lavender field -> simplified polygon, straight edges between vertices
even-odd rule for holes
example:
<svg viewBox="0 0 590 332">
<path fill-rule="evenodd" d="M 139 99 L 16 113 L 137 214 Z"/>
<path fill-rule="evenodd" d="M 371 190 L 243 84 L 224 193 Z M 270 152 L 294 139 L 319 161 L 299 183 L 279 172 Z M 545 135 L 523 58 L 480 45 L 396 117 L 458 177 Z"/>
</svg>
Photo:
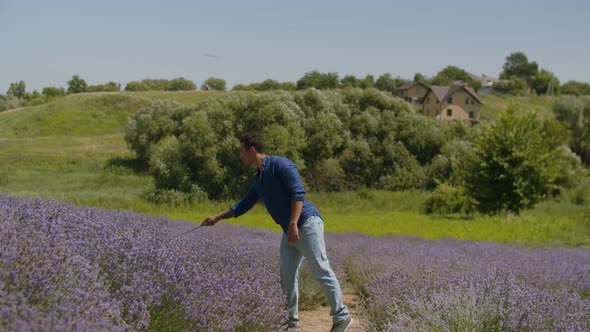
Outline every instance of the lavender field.
<svg viewBox="0 0 590 332">
<path fill-rule="evenodd" d="M 278 331 L 286 317 L 278 277 L 278 256 L 279 232 L 223 224 L 206 228 L 178 237 L 196 224 L 131 213 L 78 207 L 54 201 L 23 199 L 0 195 L 0 331 L 35 330 L 162 331 Z M 371 331 L 590 331 L 590 251 L 586 249 L 529 249 L 494 244 L 449 240 L 429 241 L 408 237 L 373 237 L 350 233 L 326 235 L 330 258 L 337 274 L 355 287 L 362 299 L 365 328 Z"/>
</svg>

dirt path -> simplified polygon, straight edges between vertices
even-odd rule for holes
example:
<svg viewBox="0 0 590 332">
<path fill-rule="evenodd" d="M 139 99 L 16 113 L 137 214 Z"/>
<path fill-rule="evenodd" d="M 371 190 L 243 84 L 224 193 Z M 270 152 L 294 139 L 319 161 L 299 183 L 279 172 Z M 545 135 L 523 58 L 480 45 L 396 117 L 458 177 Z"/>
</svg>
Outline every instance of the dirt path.
<svg viewBox="0 0 590 332">
<path fill-rule="evenodd" d="M 329 313 L 331 308 L 327 307 L 321 307 L 312 311 L 302 311 L 299 313 L 301 325 L 301 332 L 328 332 L 333 324 Z M 360 300 L 353 288 L 348 285 L 343 285 L 343 302 L 349 307 L 351 315 L 354 321 L 352 327 L 347 331 L 352 332 L 363 332 L 366 330 L 363 329 L 364 323 L 359 315 Z"/>
<path fill-rule="evenodd" d="M 21 108 L 17 108 L 4 111 L 0 112 L 0 114 L 5 113 L 9 113 L 21 110 L 27 107 L 19 107 Z"/>
</svg>

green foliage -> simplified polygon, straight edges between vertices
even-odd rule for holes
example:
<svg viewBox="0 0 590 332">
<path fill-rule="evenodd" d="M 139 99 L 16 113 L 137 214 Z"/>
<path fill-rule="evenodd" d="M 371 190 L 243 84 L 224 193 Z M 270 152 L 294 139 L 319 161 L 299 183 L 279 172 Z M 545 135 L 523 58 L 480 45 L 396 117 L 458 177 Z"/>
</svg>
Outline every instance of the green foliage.
<svg viewBox="0 0 590 332">
<path fill-rule="evenodd" d="M 22 81 L 11 83 L 7 92 L 7 96 L 12 96 L 18 98 L 24 98 L 26 93 L 26 87 L 25 82 L 21 80 Z"/>
<path fill-rule="evenodd" d="M 430 80 L 427 79 L 423 74 L 419 73 L 415 73 L 414 77 L 413 82 L 420 82 L 424 84 L 429 85 L 431 84 Z"/>
<path fill-rule="evenodd" d="M 121 90 L 121 88 L 120 84 L 112 81 L 102 85 L 91 85 L 87 87 L 86 92 L 117 92 Z"/>
<path fill-rule="evenodd" d="M 172 79 L 171 80 L 165 79 L 145 79 L 141 81 L 129 81 L 125 87 L 125 91 L 191 91 L 196 90 L 197 87 L 195 83 L 182 77 L 178 78 Z"/>
<path fill-rule="evenodd" d="M 514 95 L 523 95 L 527 94 L 527 82 L 523 79 L 519 77 L 513 77 L 507 81 L 501 81 L 494 84 L 493 87 L 496 91 L 503 93 Z"/>
<path fill-rule="evenodd" d="M 554 94 L 559 94 L 560 90 L 560 84 L 558 79 L 550 72 L 544 69 L 543 68 L 540 72 L 531 78 L 530 87 L 540 95 L 543 94 L 550 93 L 549 89 L 551 80 L 553 80 L 553 90 Z"/>
<path fill-rule="evenodd" d="M 181 78 L 177 78 L 170 80 L 166 88 L 164 89 L 167 91 L 193 91 L 197 89 L 196 85 L 193 81 L 180 77 Z"/>
<path fill-rule="evenodd" d="M 438 183 L 446 183 L 453 186 L 461 185 L 462 181 L 462 174 L 464 167 L 464 161 L 473 158 L 474 148 L 471 143 L 471 142 L 465 139 L 453 139 L 445 143 L 441 149 L 441 152 L 433 158 L 428 168 L 428 179 L 427 188 L 432 189 L 436 187 Z"/>
<path fill-rule="evenodd" d="M 557 119 L 566 125 L 570 132 L 570 144 L 571 148 L 581 159 L 586 165 L 590 165 L 590 97 L 582 97 L 564 96 L 556 100 L 553 109 Z"/>
<path fill-rule="evenodd" d="M 464 214 L 469 215 L 476 211 L 477 206 L 477 202 L 467 194 L 465 188 L 458 186 L 453 186 L 446 183 L 438 183 L 436 188 L 424 203 L 424 209 L 426 213 L 431 214 L 435 213 L 444 215 L 455 214 Z"/>
<path fill-rule="evenodd" d="M 472 74 L 469 73 L 465 70 L 455 66 L 448 66 L 443 69 L 436 74 L 429 82 L 433 85 L 440 85 L 445 86 L 459 84 L 462 82 L 465 83 L 476 91 L 481 87 L 481 81 L 474 78 Z M 423 78 L 422 76 L 417 78 Z"/>
<path fill-rule="evenodd" d="M 77 75 L 73 75 L 72 79 L 67 82 L 68 86 L 68 90 L 67 88 L 68 93 L 76 93 L 85 92 L 88 86 L 88 85 L 85 80 L 81 78 Z"/>
<path fill-rule="evenodd" d="M 305 73 L 303 77 L 298 80 L 296 84 L 297 89 L 300 90 L 309 88 L 324 89 L 334 89 L 338 87 L 339 83 L 339 78 L 337 73 L 321 73 L 316 70 L 309 72 Z"/>
<path fill-rule="evenodd" d="M 148 86 L 138 81 L 131 81 L 127 83 L 125 87 L 125 91 L 148 91 Z"/>
<path fill-rule="evenodd" d="M 201 87 L 202 90 L 213 91 L 225 91 L 226 89 L 226 81 L 221 78 L 217 78 L 211 77 L 206 80 L 203 83 Z"/>
<path fill-rule="evenodd" d="M 574 95 L 579 96 L 586 95 L 590 95 L 590 85 L 589 83 L 573 81 L 568 81 L 561 86 L 561 94 L 568 95 Z"/>
<path fill-rule="evenodd" d="M 148 153 L 148 157 L 149 171 L 154 177 L 156 189 L 174 189 L 183 192 L 191 192 L 193 185 L 191 179 L 192 175 L 188 166 L 192 152 L 192 146 L 186 142 L 181 142 L 174 136 L 166 136 L 155 144 L 150 146 Z"/>
<path fill-rule="evenodd" d="M 378 182 L 378 187 L 386 190 L 395 191 L 413 189 L 419 189 L 423 188 L 426 181 L 426 174 L 424 169 L 418 162 L 414 156 L 400 143 L 386 141 L 383 147 L 384 150 L 382 158 L 378 159 L 380 163 L 380 176 Z"/>
<path fill-rule="evenodd" d="M 259 84 L 255 90 L 262 91 L 277 90 L 281 89 L 281 86 L 279 82 L 271 79 L 267 79 L 265 80 Z"/>
<path fill-rule="evenodd" d="M 479 203 L 479 210 L 486 213 L 497 213 L 503 211 L 518 213 L 526 208 L 530 208 L 543 199 L 560 192 L 565 181 L 559 178 L 565 173 L 572 171 L 571 160 L 566 160 L 563 150 L 559 148 L 562 144 L 560 140 L 553 137 L 559 131 L 552 120 L 541 120 L 532 112 L 526 110 L 518 109 L 511 105 L 495 124 L 484 124 L 481 134 L 475 141 L 475 153 L 473 157 L 466 161 L 464 174 L 465 186 L 469 195 Z"/>
<path fill-rule="evenodd" d="M 285 156 L 295 162 L 307 183 L 316 190 L 334 191 L 362 187 L 396 190 L 423 188 L 430 182 L 427 166 L 447 140 L 464 137 L 469 129 L 460 123 L 438 121 L 416 114 L 410 105 L 386 92 L 371 88 L 366 89 L 353 88 L 344 90 L 324 91 L 309 89 L 290 93 L 282 91 L 260 93 L 234 92 L 222 98 L 211 98 L 191 108 L 157 102 L 145 107 L 131 117 L 126 128 L 126 140 L 130 148 L 151 166 L 159 159 L 149 158 L 150 149 L 167 136 L 176 137 L 176 142 L 166 141 L 166 147 L 172 150 L 181 149 L 180 154 L 167 153 L 176 165 L 163 168 L 166 172 L 152 169 L 157 189 L 176 189 L 182 191 L 191 183 L 200 186 L 211 198 L 220 199 L 236 197 L 248 186 L 250 173 L 239 159 L 237 152 L 239 136 L 245 132 L 258 132 L 266 143 L 268 154 Z"/>
<path fill-rule="evenodd" d="M 527 56 L 522 52 L 515 52 L 507 56 L 505 62 L 503 66 L 503 71 L 500 75 L 500 78 L 505 79 L 510 79 L 516 77 L 523 79 L 529 84 L 531 83 L 533 77 L 537 75 L 538 71 L 538 64 L 535 62 L 529 62 Z"/>
<path fill-rule="evenodd" d="M 12 96 L 4 96 L 0 95 L 0 111 L 3 111 L 12 109 L 20 107 L 23 105 L 23 100 L 11 95 Z"/>
<path fill-rule="evenodd" d="M 49 86 L 51 87 L 44 87 L 42 91 L 42 94 L 50 98 L 61 97 L 65 96 L 65 92 L 64 88 L 59 87 L 55 87 Z"/>
<path fill-rule="evenodd" d="M 407 82 L 407 80 L 403 79 L 399 76 L 394 78 L 388 73 L 387 73 L 378 77 L 376 81 L 375 82 L 375 88 L 376 88 L 382 91 L 394 92 L 396 88 Z"/>
<path fill-rule="evenodd" d="M 170 135 L 175 136 L 179 135 L 184 113 L 185 111 L 181 104 L 169 101 L 156 101 L 142 108 L 131 116 L 125 128 L 125 139 L 130 149 L 136 152 L 139 158 L 146 160 L 148 159 L 148 150 L 150 146 L 156 144 L 163 138 Z"/>
<path fill-rule="evenodd" d="M 350 87 L 359 87 L 358 78 L 357 78 L 353 75 L 345 75 L 341 80 L 340 85 L 341 83 L 341 87 L 345 88 Z"/>
</svg>

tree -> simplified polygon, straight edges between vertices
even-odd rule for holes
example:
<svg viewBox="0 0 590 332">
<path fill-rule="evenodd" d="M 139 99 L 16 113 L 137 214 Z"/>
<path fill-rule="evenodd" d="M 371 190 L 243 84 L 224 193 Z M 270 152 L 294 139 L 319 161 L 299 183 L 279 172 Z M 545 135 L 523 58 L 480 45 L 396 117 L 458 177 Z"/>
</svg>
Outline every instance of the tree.
<svg viewBox="0 0 590 332">
<path fill-rule="evenodd" d="M 544 69 L 542 69 L 539 73 L 531 78 L 530 86 L 540 95 L 548 93 L 548 87 L 553 79 L 553 89 L 555 94 L 559 94 L 559 80 L 550 72 Z"/>
<path fill-rule="evenodd" d="M 310 88 L 323 89 L 334 89 L 338 87 L 340 81 L 337 73 L 320 73 L 319 71 L 315 70 L 310 72 L 305 73 L 303 77 L 298 80 L 296 84 L 298 90 Z"/>
<path fill-rule="evenodd" d="M 68 86 L 68 93 L 76 93 L 85 92 L 88 86 L 88 85 L 85 80 L 81 78 L 77 75 L 73 75 L 72 79 L 71 80 L 67 82 Z"/>
<path fill-rule="evenodd" d="M 121 86 L 120 84 L 113 81 L 110 81 L 104 85 L 104 91 L 109 92 L 117 92 L 121 90 Z"/>
<path fill-rule="evenodd" d="M 535 62 L 529 62 L 527 56 L 522 52 L 515 52 L 507 56 L 505 63 L 503 66 L 503 71 L 500 75 L 500 78 L 505 79 L 509 79 L 513 77 L 519 77 L 523 79 L 530 85 L 532 77 L 538 74 L 538 64 Z"/>
<path fill-rule="evenodd" d="M 550 196 L 559 192 L 560 178 L 565 174 L 571 173 L 572 169 L 565 160 L 567 156 L 561 148 L 560 140 L 554 137 L 560 135 L 554 120 L 545 120 L 538 118 L 535 112 L 517 109 L 511 104 L 504 113 L 500 115 L 498 121 L 492 124 L 484 124 L 480 135 L 475 141 L 475 151 L 471 158 L 466 159 L 463 176 L 465 187 L 469 195 L 477 201 L 480 211 L 491 214 L 505 211 L 519 213 L 524 209 L 532 207 L 543 198 Z"/>
<path fill-rule="evenodd" d="M 225 91 L 226 89 L 226 82 L 224 79 L 218 78 L 210 77 L 202 84 L 201 89 L 201 90 L 216 91 Z"/>
<path fill-rule="evenodd" d="M 375 84 L 375 80 L 373 75 L 368 74 L 368 75 L 365 76 L 365 78 L 359 81 L 359 87 L 363 89 L 372 88 L 373 88 Z"/>
<path fill-rule="evenodd" d="M 148 90 L 147 86 L 142 83 L 143 82 L 135 81 L 131 81 L 127 83 L 125 87 L 125 91 L 146 91 Z"/>
<path fill-rule="evenodd" d="M 566 94 L 579 96 L 584 95 L 590 95 L 590 84 L 582 82 L 573 81 L 569 81 L 567 82 L 561 86 L 561 94 Z"/>
<path fill-rule="evenodd" d="M 42 91 L 42 94 L 48 97 L 60 97 L 65 95 L 65 91 L 64 88 L 59 87 L 55 87 L 49 86 L 51 87 L 44 87 Z"/>
<path fill-rule="evenodd" d="M 590 165 L 590 98 L 584 97 L 562 96 L 554 103 L 553 110 L 558 120 L 565 124 L 571 133 L 570 140 L 570 145 L 573 151 L 580 156 L 582 160 L 586 165 Z"/>
<path fill-rule="evenodd" d="M 443 69 L 437 73 L 437 74 L 432 80 L 432 85 L 451 85 L 455 81 L 460 81 L 467 82 L 471 79 L 471 75 L 467 71 L 456 66 L 448 66 Z"/>
<path fill-rule="evenodd" d="M 7 93 L 8 96 L 13 96 L 17 98 L 24 98 L 26 93 L 26 89 L 25 82 L 22 80 L 18 82 L 11 83 Z"/>
<path fill-rule="evenodd" d="M 395 79 L 393 79 L 389 73 L 387 73 L 378 77 L 378 78 L 375 83 L 375 87 L 380 90 L 384 91 L 393 92 L 397 87 Z"/>
<path fill-rule="evenodd" d="M 498 82 L 493 85 L 493 89 L 499 92 L 504 93 L 515 95 L 523 95 L 527 93 L 527 84 L 525 80 L 519 77 L 514 77 L 507 81 L 502 81 Z"/>
<path fill-rule="evenodd" d="M 420 73 L 415 73 L 413 80 L 415 82 L 420 82 L 426 84 L 428 84 L 428 81 L 425 76 Z"/>
<path fill-rule="evenodd" d="M 182 77 L 170 80 L 166 88 L 164 89 L 167 91 L 193 91 L 197 89 L 197 88 L 196 84 L 192 81 Z M 225 86 L 224 89 L 225 91 Z"/>
<path fill-rule="evenodd" d="M 341 83 L 342 87 L 358 87 L 359 85 L 358 81 L 360 81 L 353 75 L 346 75 L 341 79 Z"/>
<path fill-rule="evenodd" d="M 279 82 L 276 81 L 271 79 L 268 79 L 259 84 L 256 90 L 263 91 L 276 90 L 280 89 L 280 85 Z"/>
</svg>

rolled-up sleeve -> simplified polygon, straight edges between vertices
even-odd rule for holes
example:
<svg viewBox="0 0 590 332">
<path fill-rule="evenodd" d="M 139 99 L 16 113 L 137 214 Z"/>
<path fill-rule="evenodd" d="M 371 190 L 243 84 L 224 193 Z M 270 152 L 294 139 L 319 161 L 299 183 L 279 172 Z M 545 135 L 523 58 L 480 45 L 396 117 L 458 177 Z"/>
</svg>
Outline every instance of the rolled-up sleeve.
<svg viewBox="0 0 590 332">
<path fill-rule="evenodd" d="M 305 191 L 295 164 L 291 163 L 286 163 L 282 165 L 279 173 L 280 179 L 285 186 L 290 197 L 291 201 L 302 201 L 306 193 Z"/>
<path fill-rule="evenodd" d="M 260 197 L 252 185 L 245 196 L 239 201 L 229 208 L 234 212 L 234 217 L 238 218 L 237 217 L 245 213 L 251 209 L 256 203 Z"/>
</svg>

